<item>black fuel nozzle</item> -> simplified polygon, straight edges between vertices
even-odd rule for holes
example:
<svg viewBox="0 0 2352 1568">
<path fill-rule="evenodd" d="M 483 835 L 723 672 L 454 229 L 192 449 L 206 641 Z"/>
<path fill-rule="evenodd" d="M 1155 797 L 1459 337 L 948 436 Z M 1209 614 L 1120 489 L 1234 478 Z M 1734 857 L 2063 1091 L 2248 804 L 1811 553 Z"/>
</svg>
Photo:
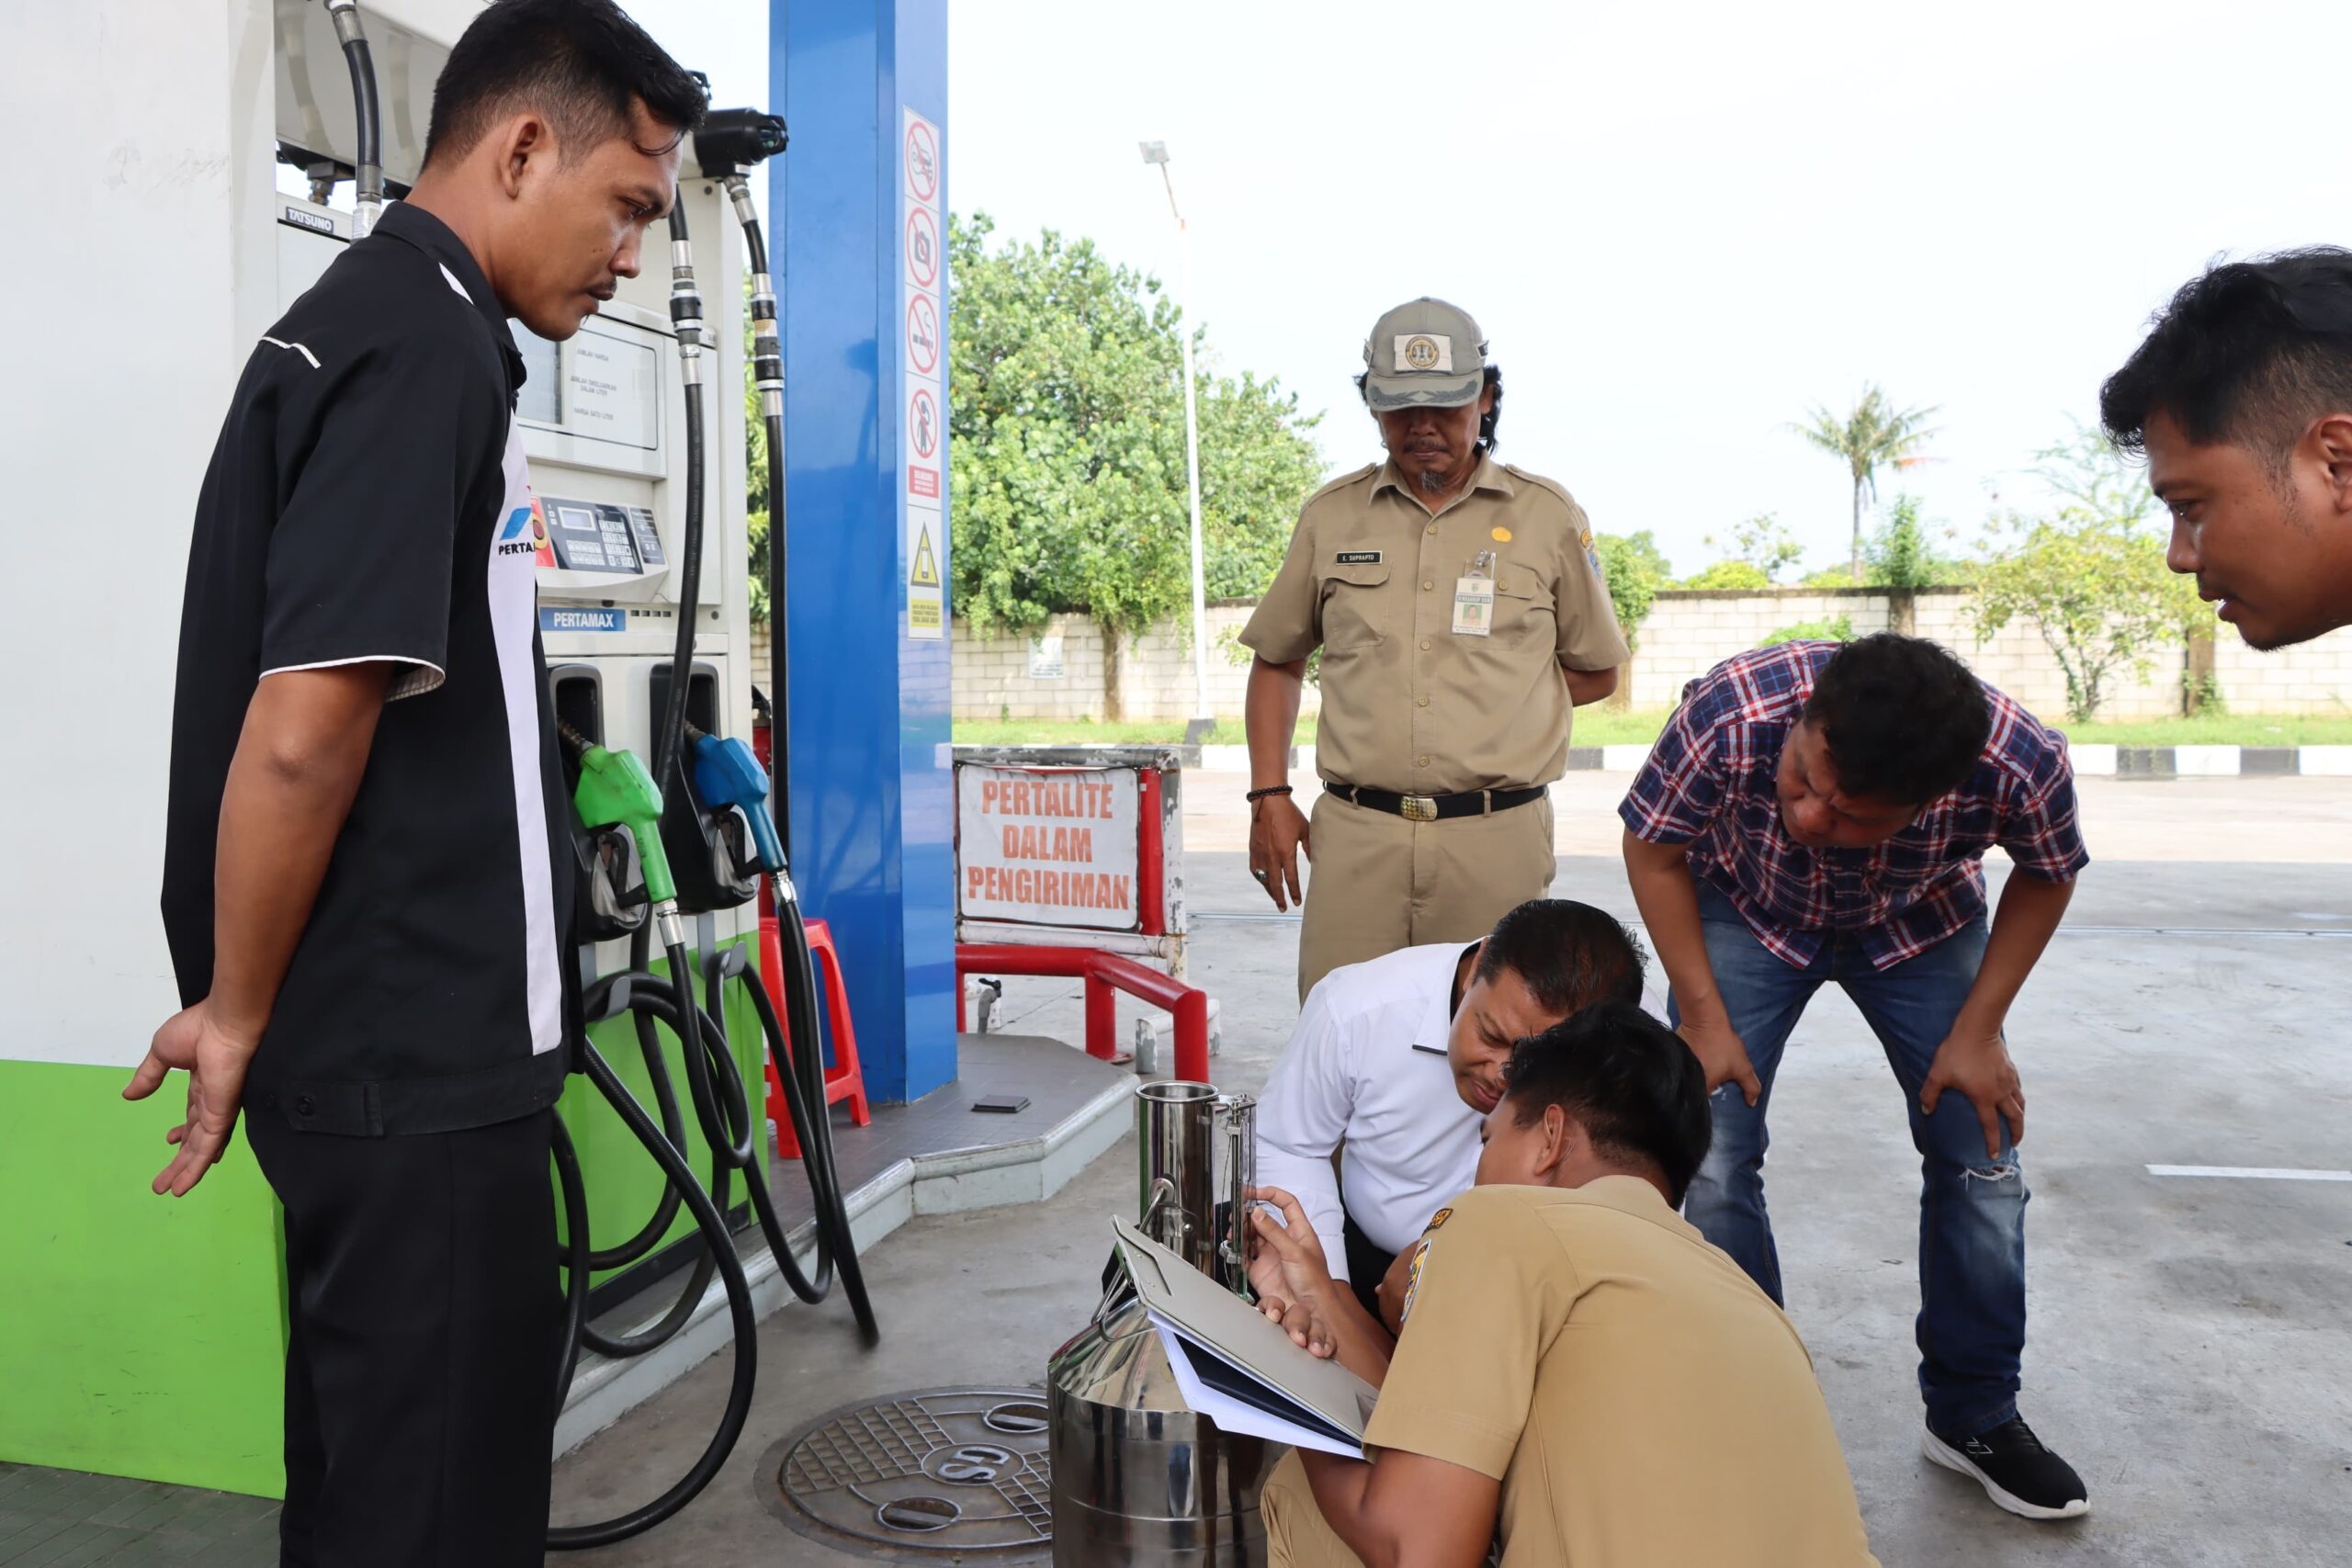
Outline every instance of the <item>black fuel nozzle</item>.
<svg viewBox="0 0 2352 1568">
<path fill-rule="evenodd" d="M 749 107 L 708 110 L 694 136 L 694 161 L 706 178 L 720 178 L 752 166 L 785 151 L 789 141 L 786 125 L 781 117 Z"/>
</svg>

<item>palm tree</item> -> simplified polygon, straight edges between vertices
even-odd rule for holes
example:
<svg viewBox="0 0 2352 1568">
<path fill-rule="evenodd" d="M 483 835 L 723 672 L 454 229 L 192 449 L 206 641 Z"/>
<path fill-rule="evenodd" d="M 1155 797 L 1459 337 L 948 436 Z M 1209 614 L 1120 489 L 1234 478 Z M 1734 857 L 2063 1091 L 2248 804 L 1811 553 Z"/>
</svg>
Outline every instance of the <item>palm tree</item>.
<svg viewBox="0 0 2352 1568">
<path fill-rule="evenodd" d="M 1865 494 L 1875 502 L 1875 474 L 1882 466 L 1907 466 L 1937 430 L 1922 428 L 1924 421 L 1940 411 L 1936 406 L 1898 412 L 1878 386 L 1866 383 L 1850 413 L 1840 418 L 1825 405 L 1817 405 L 1805 423 L 1790 426 L 1811 444 L 1845 460 L 1852 481 L 1852 576 L 1856 586 L 1862 581 L 1862 520 Z"/>
</svg>

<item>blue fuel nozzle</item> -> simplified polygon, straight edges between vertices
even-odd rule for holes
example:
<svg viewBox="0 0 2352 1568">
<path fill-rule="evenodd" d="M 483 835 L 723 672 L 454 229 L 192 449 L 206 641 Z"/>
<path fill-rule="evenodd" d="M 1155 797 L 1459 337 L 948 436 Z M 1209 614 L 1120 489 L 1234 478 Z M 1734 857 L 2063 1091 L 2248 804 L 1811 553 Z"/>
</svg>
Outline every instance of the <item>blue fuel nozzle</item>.
<svg viewBox="0 0 2352 1568">
<path fill-rule="evenodd" d="M 718 738 L 695 730 L 688 738 L 695 788 L 706 807 L 714 811 L 731 807 L 739 808 L 747 821 L 762 873 L 773 874 L 786 870 L 783 849 L 768 810 L 769 781 L 750 744 L 738 738 Z"/>
</svg>

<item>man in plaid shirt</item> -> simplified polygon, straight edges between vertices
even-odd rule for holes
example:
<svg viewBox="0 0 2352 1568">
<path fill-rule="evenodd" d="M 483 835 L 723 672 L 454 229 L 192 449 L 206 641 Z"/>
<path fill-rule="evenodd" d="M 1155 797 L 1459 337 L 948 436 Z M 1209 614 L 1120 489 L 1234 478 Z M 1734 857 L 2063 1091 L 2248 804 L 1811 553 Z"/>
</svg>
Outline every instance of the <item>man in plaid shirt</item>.
<svg viewBox="0 0 2352 1568">
<path fill-rule="evenodd" d="M 1909 1126 L 1923 1166 L 1918 1339 L 1928 1458 L 1978 1480 L 1999 1506 L 2033 1519 L 2075 1517 L 2088 1506 L 2080 1477 L 2034 1437 L 2016 1408 L 2025 1329 L 2024 1213 L 2028 1193 L 2015 1145 L 2024 1134 L 2024 1096 L 2002 1033 L 2008 1009 L 2062 919 L 2086 856 L 2064 741 L 1934 643 L 1885 633 L 1848 644 L 1798 642 L 1736 656 L 1691 684 L 1621 807 L 1630 883 L 1671 987 L 1672 1018 L 1705 1068 L 1715 1136 L 1685 1204 L 1686 1217 L 1780 1303 L 1782 1284 L 1762 1190 L 1766 1110 L 1781 1050 L 1810 997 L 1826 982 L 1840 985 L 1877 1034 L 1909 1102 Z M 1988 929 L 1982 857 L 1997 843 L 2016 866 Z"/>
</svg>

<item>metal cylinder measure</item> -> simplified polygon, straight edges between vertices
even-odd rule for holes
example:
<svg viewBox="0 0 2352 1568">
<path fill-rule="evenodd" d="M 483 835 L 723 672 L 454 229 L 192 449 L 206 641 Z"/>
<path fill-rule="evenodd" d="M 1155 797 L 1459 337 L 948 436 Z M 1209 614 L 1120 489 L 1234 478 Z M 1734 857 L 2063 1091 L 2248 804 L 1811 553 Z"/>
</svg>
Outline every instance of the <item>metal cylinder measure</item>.
<svg viewBox="0 0 2352 1568">
<path fill-rule="evenodd" d="M 1124 1277 L 1115 1278 L 1091 1320 L 1048 1363 L 1054 1558 L 1057 1568 L 1187 1568 L 1263 1563 L 1266 1555 L 1259 1491 L 1283 1448 L 1256 1438 L 1226 1433 L 1185 1406 L 1157 1333 Z M 1237 1293 L 1247 1296 L 1247 1193 L 1254 1182 L 1254 1100 L 1194 1082 L 1147 1083 L 1136 1089 L 1139 1226 Z"/>
</svg>

